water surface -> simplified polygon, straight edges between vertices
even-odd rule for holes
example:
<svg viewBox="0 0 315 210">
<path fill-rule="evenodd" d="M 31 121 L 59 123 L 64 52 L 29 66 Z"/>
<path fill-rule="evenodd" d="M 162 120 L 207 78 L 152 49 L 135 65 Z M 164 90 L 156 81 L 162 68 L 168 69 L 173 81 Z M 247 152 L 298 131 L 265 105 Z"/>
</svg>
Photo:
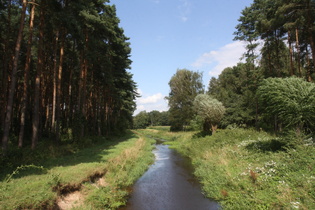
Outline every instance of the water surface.
<svg viewBox="0 0 315 210">
<path fill-rule="evenodd" d="M 133 187 L 131 195 L 126 207 L 120 209 L 135 210 L 215 210 L 219 209 L 218 203 L 205 198 L 201 191 L 201 187 L 192 175 L 192 170 L 191 166 L 187 160 L 179 155 L 176 151 L 169 149 L 167 145 L 156 145 L 156 149 L 152 152 L 156 155 L 156 161 L 142 177 L 137 181 Z"/>
</svg>

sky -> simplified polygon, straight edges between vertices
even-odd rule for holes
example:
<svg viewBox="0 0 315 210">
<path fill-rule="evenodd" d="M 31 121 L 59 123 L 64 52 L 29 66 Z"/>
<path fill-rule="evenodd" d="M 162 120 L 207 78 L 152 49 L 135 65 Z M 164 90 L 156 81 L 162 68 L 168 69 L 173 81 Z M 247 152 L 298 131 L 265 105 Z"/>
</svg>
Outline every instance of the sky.
<svg viewBox="0 0 315 210">
<path fill-rule="evenodd" d="M 116 4 L 117 15 L 120 20 L 120 25 L 124 30 L 125 35 L 130 38 L 129 42 L 132 50 L 130 59 L 132 60 L 131 70 L 130 71 L 133 75 L 133 80 L 137 83 L 138 91 L 142 97 L 137 99 L 137 109 L 134 114 L 135 115 L 142 111 L 168 111 L 168 103 L 165 97 L 169 95 L 170 89 L 168 83 L 178 69 L 186 69 L 203 73 L 203 81 L 206 91 L 211 77 L 216 77 L 227 67 L 231 67 L 237 64 L 245 51 L 245 44 L 239 41 L 233 41 L 235 29 L 242 11 L 246 6 L 250 6 L 253 0 L 111 0 L 111 4 Z"/>
</svg>

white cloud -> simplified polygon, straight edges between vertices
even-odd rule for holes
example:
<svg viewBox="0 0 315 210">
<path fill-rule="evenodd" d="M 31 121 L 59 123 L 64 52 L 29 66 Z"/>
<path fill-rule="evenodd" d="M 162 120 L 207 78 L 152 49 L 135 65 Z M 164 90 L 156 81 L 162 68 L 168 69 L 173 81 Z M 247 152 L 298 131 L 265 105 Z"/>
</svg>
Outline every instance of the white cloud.
<svg viewBox="0 0 315 210">
<path fill-rule="evenodd" d="M 134 115 L 137 115 L 139 112 L 144 111 L 145 111 L 149 112 L 154 110 L 161 111 L 167 111 L 168 109 L 167 101 L 164 98 L 166 97 L 161 93 L 157 93 L 152 95 L 147 96 L 143 96 L 137 99 L 136 102 L 137 106 L 137 110 L 134 113 Z M 136 91 L 142 95 L 143 94 L 141 90 L 139 89 Z"/>
<path fill-rule="evenodd" d="M 137 100 L 139 103 L 140 104 L 149 104 L 156 103 L 165 97 L 160 93 L 158 93 L 151 96 L 149 96 L 142 98 L 142 97 Z"/>
<path fill-rule="evenodd" d="M 205 69 L 209 70 L 210 68 L 209 75 L 212 76 L 218 76 L 225 68 L 234 66 L 239 62 L 242 55 L 246 52 L 245 43 L 240 41 L 236 41 L 226 45 L 222 47 L 215 51 L 211 51 L 200 56 L 191 66 L 194 68 L 201 69 Z"/>
</svg>

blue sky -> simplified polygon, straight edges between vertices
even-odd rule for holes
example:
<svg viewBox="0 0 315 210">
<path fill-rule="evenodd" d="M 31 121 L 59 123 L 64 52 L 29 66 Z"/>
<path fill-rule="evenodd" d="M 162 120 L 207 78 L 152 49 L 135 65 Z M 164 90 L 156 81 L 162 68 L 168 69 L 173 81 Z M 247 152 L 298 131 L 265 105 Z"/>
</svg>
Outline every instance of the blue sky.
<svg viewBox="0 0 315 210">
<path fill-rule="evenodd" d="M 138 92 L 142 95 L 137 100 L 137 107 L 136 114 L 144 110 L 148 112 L 153 110 L 164 111 L 168 110 L 167 101 L 163 98 L 168 95 L 170 90 L 168 83 L 177 70 L 185 68 L 189 70 L 203 72 L 203 80 L 206 89 L 212 76 L 218 76 L 223 69 L 237 64 L 245 51 L 244 47 L 244 43 L 233 41 L 233 34 L 242 10 L 253 2 L 253 0 L 111 0 L 111 3 L 116 5 L 117 15 L 120 19 L 120 25 L 124 30 L 126 36 L 130 38 L 132 67 L 131 71 L 134 80 L 138 86 Z"/>
</svg>

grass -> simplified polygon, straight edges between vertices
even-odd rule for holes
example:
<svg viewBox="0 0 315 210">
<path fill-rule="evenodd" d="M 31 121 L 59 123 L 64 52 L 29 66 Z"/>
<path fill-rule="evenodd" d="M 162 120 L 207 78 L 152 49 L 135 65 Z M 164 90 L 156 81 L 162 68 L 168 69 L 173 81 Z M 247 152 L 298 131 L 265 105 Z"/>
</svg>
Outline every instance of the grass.
<svg viewBox="0 0 315 210">
<path fill-rule="evenodd" d="M 315 209 L 315 152 L 314 143 L 303 141 L 294 144 L 294 146 L 286 147 L 289 143 L 280 138 L 275 137 L 264 132 L 258 132 L 253 130 L 241 129 L 221 130 L 212 136 L 204 136 L 191 132 L 167 133 L 160 129 L 150 133 L 156 137 L 165 137 L 169 136 L 170 145 L 184 155 L 190 157 L 195 169 L 195 174 L 202 184 L 204 193 L 208 197 L 217 200 L 222 205 L 223 209 Z"/>
<path fill-rule="evenodd" d="M 128 186 L 131 186 L 147 169 L 149 164 L 153 163 L 152 145 L 153 141 L 132 132 L 116 141 L 104 141 L 90 147 L 76 151 L 73 154 L 49 159 L 39 165 L 36 164 L 20 166 L 12 171 L 0 183 L 0 203 L 1 209 L 47 209 L 55 207 L 57 199 L 74 191 L 79 191 L 83 194 L 84 202 L 82 206 L 77 208 L 88 209 L 114 209 L 125 203 L 128 193 Z M 103 179 L 103 184 L 96 184 L 99 179 Z"/>
</svg>

